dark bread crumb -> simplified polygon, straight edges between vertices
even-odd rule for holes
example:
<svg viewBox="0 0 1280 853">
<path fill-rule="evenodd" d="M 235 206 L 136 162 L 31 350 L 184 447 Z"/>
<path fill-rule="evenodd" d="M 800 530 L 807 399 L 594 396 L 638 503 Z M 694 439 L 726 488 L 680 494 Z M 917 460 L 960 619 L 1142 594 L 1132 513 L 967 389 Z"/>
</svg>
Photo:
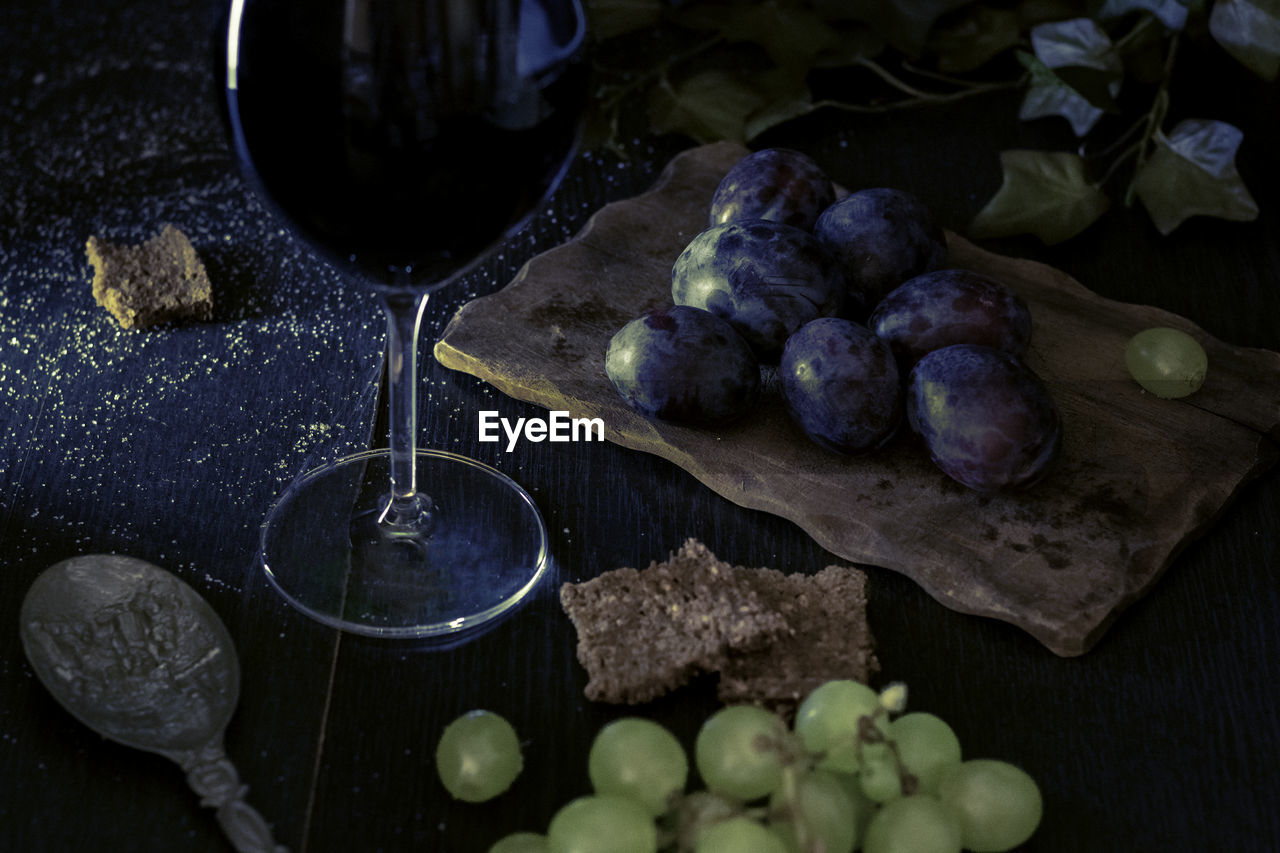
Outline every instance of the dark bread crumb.
<svg viewBox="0 0 1280 853">
<path fill-rule="evenodd" d="M 122 328 L 143 328 L 165 322 L 185 320 L 209 320 L 212 314 L 212 294 L 210 282 L 198 254 L 185 234 L 172 225 L 166 225 L 158 235 L 137 246 L 116 246 L 90 235 L 86 245 L 88 260 L 94 270 L 92 289 L 95 300 L 116 318 Z"/>
<path fill-rule="evenodd" d="M 717 694 L 724 703 L 759 703 L 788 715 L 809 692 L 830 679 L 850 679 L 864 683 L 879 668 L 874 653 L 874 640 L 866 620 L 866 574 L 852 567 L 830 566 L 814 575 L 786 574 L 770 569 L 738 569 L 737 576 L 748 583 L 771 610 L 782 615 L 791 630 L 764 648 L 730 655 L 722 669 Z"/>
<path fill-rule="evenodd" d="M 787 632 L 782 616 L 768 610 L 748 585 L 740 581 L 736 569 L 720 561 L 700 543 L 691 539 L 665 563 L 653 562 L 647 569 L 619 568 L 579 584 L 566 583 L 560 588 L 560 603 L 578 631 L 577 657 L 589 675 L 585 696 L 596 701 L 633 704 L 648 701 L 682 685 L 700 673 L 718 670 L 731 652 L 748 652 Z"/>
</svg>

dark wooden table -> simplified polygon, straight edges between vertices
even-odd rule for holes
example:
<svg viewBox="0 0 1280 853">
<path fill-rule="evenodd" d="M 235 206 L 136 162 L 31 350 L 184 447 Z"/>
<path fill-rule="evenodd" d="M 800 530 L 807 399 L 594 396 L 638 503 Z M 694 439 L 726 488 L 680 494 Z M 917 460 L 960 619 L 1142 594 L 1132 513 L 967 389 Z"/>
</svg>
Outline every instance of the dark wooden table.
<svg viewBox="0 0 1280 853">
<path fill-rule="evenodd" d="M 341 636 L 294 613 L 270 590 L 254 560 L 258 524 L 276 494 L 307 466 L 379 440 L 374 427 L 383 331 L 371 296 L 343 282 L 264 211 L 239 178 L 222 136 L 208 51 L 222 6 L 201 0 L 76 5 L 22 0 L 0 13 L 0 680 L 0 849 L 49 853 L 77 850 L 222 851 L 230 848 L 170 762 L 103 741 L 67 715 L 36 680 L 18 643 L 18 605 L 39 571 L 72 554 L 119 551 L 161 564 L 194 586 L 225 620 L 242 659 L 244 691 L 226 743 L 254 802 L 293 851 L 481 851 L 506 831 L 543 828 L 557 806 L 588 789 L 584 753 L 597 727 L 629 710 L 586 702 L 571 627 L 555 600 L 555 588 L 617 566 L 644 566 L 694 535 L 731 563 L 811 572 L 834 561 L 791 523 L 731 505 L 667 462 L 604 443 L 522 444 L 513 454 L 477 441 L 477 411 L 494 408 L 510 418 L 540 414 L 471 378 L 428 363 L 422 383 L 423 442 L 494 462 L 532 491 L 550 526 L 556 573 L 515 616 L 471 643 L 445 650 Z M 1280 593 L 1280 479 L 1273 470 L 1244 488 L 1213 526 L 1179 555 L 1162 580 L 1082 658 L 1058 658 L 1016 628 L 947 611 L 898 574 L 870 567 L 870 614 L 885 679 L 909 683 L 912 707 L 950 720 L 969 753 L 1022 764 L 1044 788 L 1046 819 L 1027 851 L 1269 851 L 1280 849 Z M 988 247 L 1049 262 L 1105 296 L 1166 307 L 1232 344 L 1280 349 L 1280 189 L 1278 93 L 1210 54 L 1196 59 L 1229 75 L 1226 89 L 1199 87 L 1196 61 L 1188 64 L 1172 113 L 1229 120 L 1246 130 L 1239 167 L 1263 207 L 1259 220 L 1245 225 L 1198 219 L 1162 239 L 1139 210 L 1119 210 L 1077 239 L 1049 250 L 1032 240 L 1005 240 Z M 1071 145 L 1052 122 L 1018 123 L 1011 95 L 876 117 L 815 116 L 762 141 L 805 148 L 844 183 L 910 187 L 959 231 L 1000 183 L 997 150 Z M 89 234 L 137 242 L 171 220 L 191 234 L 214 279 L 218 304 L 212 323 L 124 333 L 93 303 L 83 245 Z M 571 236 L 602 203 L 643 191 L 686 140 L 660 137 L 635 142 L 631 159 L 584 153 L 550 207 L 460 288 L 440 294 L 428 312 L 423 336 L 432 338 L 466 299 L 501 287 L 528 257 Z M 435 777 L 432 755 L 443 725 L 477 706 L 504 713 L 522 734 L 527 768 L 508 795 L 480 807 L 453 803 Z M 713 683 L 699 682 L 639 710 L 671 726 L 687 743 L 715 703 Z"/>
</svg>

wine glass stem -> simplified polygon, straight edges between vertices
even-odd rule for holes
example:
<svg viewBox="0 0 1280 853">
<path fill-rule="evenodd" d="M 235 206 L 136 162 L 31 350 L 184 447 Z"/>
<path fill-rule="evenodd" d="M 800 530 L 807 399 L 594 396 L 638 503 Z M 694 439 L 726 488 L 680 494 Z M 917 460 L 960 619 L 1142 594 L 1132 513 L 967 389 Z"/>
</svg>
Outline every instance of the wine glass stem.
<svg viewBox="0 0 1280 853">
<path fill-rule="evenodd" d="M 410 533 L 425 533 L 425 526 L 429 524 L 431 502 L 428 496 L 418 491 L 416 477 L 416 403 L 418 332 L 429 294 L 394 290 L 380 292 L 381 301 L 388 323 L 388 378 L 390 485 L 390 501 L 380 521 L 384 526 Z"/>
</svg>

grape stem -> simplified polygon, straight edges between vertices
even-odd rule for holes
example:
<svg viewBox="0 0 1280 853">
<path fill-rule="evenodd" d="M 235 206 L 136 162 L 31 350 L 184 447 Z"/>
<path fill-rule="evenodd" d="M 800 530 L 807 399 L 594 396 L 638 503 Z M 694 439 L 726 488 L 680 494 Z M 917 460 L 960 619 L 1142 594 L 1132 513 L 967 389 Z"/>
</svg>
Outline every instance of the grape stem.
<svg viewBox="0 0 1280 853">
<path fill-rule="evenodd" d="M 1170 98 L 1169 88 L 1179 45 L 1179 33 L 1174 33 L 1171 38 L 1163 69 L 1161 80 L 1148 114 L 1142 137 L 1139 143 L 1134 171 L 1134 177 L 1129 184 L 1125 197 L 1125 205 L 1131 205 L 1136 192 L 1136 179 L 1146 162 L 1151 144 L 1159 133 L 1169 108 Z"/>
<path fill-rule="evenodd" d="M 1126 206 L 1131 206 L 1134 200 L 1136 179 L 1147 160 L 1154 142 L 1159 136 L 1170 105 L 1169 87 L 1179 44 L 1179 33 L 1171 35 L 1169 47 L 1165 57 L 1161 80 L 1152 100 L 1151 107 L 1112 142 L 1091 156 L 1100 158 L 1108 156 L 1119 149 L 1103 174 L 1093 185 L 1099 189 L 1110 181 L 1123 164 L 1134 159 L 1133 174 L 1127 187 L 1124 202 Z M 1126 42 L 1143 27 L 1140 23 L 1116 45 Z M 1121 148 L 1119 147 L 1135 135 L 1139 134 L 1137 139 Z M 1083 145 L 1080 153 L 1084 156 Z"/>
<path fill-rule="evenodd" d="M 1158 19 L 1149 12 L 1144 12 L 1134 26 L 1126 33 L 1113 43 L 1112 50 L 1118 53 L 1124 50 L 1148 30 Z"/>
<path fill-rule="evenodd" d="M 884 744 L 892 756 L 899 780 L 902 796 L 911 796 L 919 790 L 919 779 L 904 764 L 895 741 L 887 737 L 877 724 L 878 718 L 887 716 L 887 711 L 882 707 L 877 709 L 870 715 L 861 715 L 858 720 L 858 725 L 856 750 L 860 761 L 863 745 Z"/>
<path fill-rule="evenodd" d="M 789 763 L 783 770 L 783 776 L 781 792 L 789 814 L 796 843 L 797 850 L 805 851 L 809 849 L 809 831 L 807 821 L 803 819 L 798 787 L 798 775 L 795 763 Z"/>
<path fill-rule="evenodd" d="M 922 75 L 944 80 L 960 87 L 956 91 L 941 93 L 922 90 L 906 82 L 873 59 L 860 56 L 854 63 L 870 71 L 882 80 L 909 97 L 900 100 L 879 104 L 858 104 L 829 100 L 816 101 L 813 107 L 828 106 L 855 112 L 881 112 L 894 109 L 950 102 L 977 95 L 1019 87 L 1029 78 L 1029 74 L 1025 74 L 1014 80 L 985 83 L 973 82 L 938 74 L 927 74 L 909 65 L 903 66 Z"/>
</svg>

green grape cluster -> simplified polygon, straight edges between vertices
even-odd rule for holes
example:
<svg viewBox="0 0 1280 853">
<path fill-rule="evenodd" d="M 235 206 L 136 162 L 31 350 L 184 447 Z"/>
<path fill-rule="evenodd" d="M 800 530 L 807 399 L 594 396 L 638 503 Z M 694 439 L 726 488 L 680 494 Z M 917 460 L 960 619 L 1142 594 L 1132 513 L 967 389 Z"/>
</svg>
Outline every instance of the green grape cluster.
<svg viewBox="0 0 1280 853">
<path fill-rule="evenodd" d="M 743 705 L 724 707 L 706 718 L 695 739 L 692 764 L 704 788 L 689 790 L 689 755 L 671 732 L 654 721 L 628 716 L 602 727 L 591 745 L 587 764 L 593 792 L 570 801 L 554 814 L 545 834 L 519 832 L 498 840 L 488 853 L 853 853 L 947 853 L 1008 851 L 1027 841 L 1040 823 L 1044 804 L 1037 783 L 1020 768 L 1000 760 L 962 758 L 960 743 L 952 728 L 934 714 L 905 711 L 906 686 L 894 683 L 879 693 L 858 682 L 836 679 L 817 688 L 799 705 L 793 725 L 763 708 Z"/>
</svg>

